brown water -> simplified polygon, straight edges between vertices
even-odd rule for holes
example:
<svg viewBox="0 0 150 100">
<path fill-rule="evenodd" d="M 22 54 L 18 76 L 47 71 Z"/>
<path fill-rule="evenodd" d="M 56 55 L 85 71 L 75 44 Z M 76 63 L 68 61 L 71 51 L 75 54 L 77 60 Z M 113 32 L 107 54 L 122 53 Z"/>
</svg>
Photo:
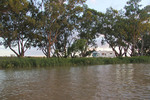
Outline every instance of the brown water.
<svg viewBox="0 0 150 100">
<path fill-rule="evenodd" d="M 122 64 L 124 65 L 102 65 L 98 66 L 80 67 L 74 67 L 52 68 L 29 69 L 20 70 L 18 69 L 12 70 L 0 70 L 0 100 L 150 100 L 150 64 L 126 64 L 128 65 Z"/>
</svg>

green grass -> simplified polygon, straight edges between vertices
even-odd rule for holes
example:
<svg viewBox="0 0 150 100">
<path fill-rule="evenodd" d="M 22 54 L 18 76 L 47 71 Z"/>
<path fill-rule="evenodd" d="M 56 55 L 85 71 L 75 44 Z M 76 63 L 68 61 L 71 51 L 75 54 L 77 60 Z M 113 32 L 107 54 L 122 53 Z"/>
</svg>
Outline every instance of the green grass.
<svg viewBox="0 0 150 100">
<path fill-rule="evenodd" d="M 0 57 L 0 68 L 22 68 L 39 67 L 48 67 L 65 66 L 79 66 L 94 65 L 111 64 L 117 64 L 134 63 L 150 63 L 150 57 L 146 56 L 142 56 L 144 57 L 132 57 L 116 58 L 25 58 L 27 57 L 23 58 L 9 57 Z"/>
</svg>

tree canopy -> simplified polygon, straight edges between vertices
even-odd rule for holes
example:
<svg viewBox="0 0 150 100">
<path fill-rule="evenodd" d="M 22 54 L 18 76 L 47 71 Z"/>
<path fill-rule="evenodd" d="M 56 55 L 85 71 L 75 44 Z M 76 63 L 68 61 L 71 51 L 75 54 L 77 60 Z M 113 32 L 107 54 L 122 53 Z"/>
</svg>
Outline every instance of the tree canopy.
<svg viewBox="0 0 150 100">
<path fill-rule="evenodd" d="M 8 48 L 14 52 L 18 57 L 24 57 L 26 51 L 32 47 L 35 47 L 41 50 L 46 57 L 76 57 L 76 54 L 81 57 L 85 57 L 89 55 L 95 49 L 90 49 L 97 46 L 96 41 L 97 38 L 102 38 L 99 36 L 103 35 L 102 44 L 107 43 L 110 47 L 115 53 L 117 57 L 130 56 L 138 56 L 149 55 L 150 53 L 150 5 L 145 6 L 147 7 L 142 8 L 140 4 L 141 0 L 129 0 L 125 6 L 123 10 L 116 10 L 111 7 L 107 9 L 106 14 L 89 8 L 85 4 L 86 0 L 40 0 L 42 1 L 36 0 L 1 0 L 0 3 L 0 45 L 2 45 L 6 48 Z"/>
</svg>

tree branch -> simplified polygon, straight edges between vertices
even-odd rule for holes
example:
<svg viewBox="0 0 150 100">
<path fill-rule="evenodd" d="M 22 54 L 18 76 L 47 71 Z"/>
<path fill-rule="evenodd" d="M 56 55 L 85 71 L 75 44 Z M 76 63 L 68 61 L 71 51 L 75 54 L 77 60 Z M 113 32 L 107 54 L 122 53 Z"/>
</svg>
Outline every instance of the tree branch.
<svg viewBox="0 0 150 100">
<path fill-rule="evenodd" d="M 9 44 L 10 51 L 11 49 L 19 58 L 19 54 L 13 49 L 12 48 Z"/>
</svg>

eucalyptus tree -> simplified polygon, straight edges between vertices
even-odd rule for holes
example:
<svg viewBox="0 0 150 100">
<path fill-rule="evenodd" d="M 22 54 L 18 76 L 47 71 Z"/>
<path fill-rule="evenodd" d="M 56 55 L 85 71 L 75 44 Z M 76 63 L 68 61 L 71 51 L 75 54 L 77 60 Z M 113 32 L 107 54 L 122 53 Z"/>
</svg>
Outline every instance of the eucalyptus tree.
<svg viewBox="0 0 150 100">
<path fill-rule="evenodd" d="M 88 53 L 86 51 L 88 46 L 86 45 L 87 43 L 86 39 L 76 39 L 70 47 L 69 46 L 67 53 L 68 51 L 68 53 L 72 58 L 80 56 L 80 57 L 84 57 L 88 55 L 89 54 L 85 54 Z"/>
<path fill-rule="evenodd" d="M 148 40 L 147 37 L 149 37 L 150 31 L 150 5 L 147 6 L 142 9 L 140 14 L 139 17 L 141 21 L 141 26 L 140 24 L 141 31 L 140 29 L 141 34 L 140 32 L 140 37 L 138 43 L 140 43 L 140 47 L 138 44 L 138 50 L 139 48 L 138 52 L 141 56 L 145 55 L 146 52 L 144 51 L 148 49 L 145 49 L 145 46 L 150 43 L 146 41 Z"/>
<path fill-rule="evenodd" d="M 87 51 L 88 53 L 88 48 L 94 47 L 98 46 L 96 44 L 96 38 L 99 36 L 98 31 L 100 27 L 101 22 L 103 15 L 102 13 L 97 11 L 93 9 L 91 9 L 86 6 L 84 6 L 84 9 L 83 14 L 80 18 L 79 21 L 78 34 L 79 32 L 78 37 L 81 39 L 86 40 L 86 44 L 85 44 L 86 46 L 84 47 L 86 47 L 84 51 L 81 55 L 84 57 L 87 56 L 86 53 Z"/>
<path fill-rule="evenodd" d="M 42 13 L 42 17 L 41 22 L 42 22 L 41 27 L 38 32 L 39 37 L 43 38 L 36 41 L 38 41 L 38 46 L 48 58 L 51 57 L 52 48 L 57 42 L 58 36 L 61 36 L 65 31 L 63 30 L 68 30 L 67 27 L 71 26 L 68 23 L 68 19 L 73 18 L 71 17 L 76 17 L 81 11 L 81 7 L 85 0 L 45 0 L 44 3 L 44 9 Z M 64 36 L 63 37 L 64 39 Z"/>
<path fill-rule="evenodd" d="M 137 43 L 143 30 L 142 29 L 142 21 L 139 16 L 140 16 L 141 12 L 141 8 L 140 10 L 141 5 L 139 4 L 141 0 L 129 0 L 127 3 L 126 7 L 125 5 L 125 10 L 126 10 L 125 14 L 128 19 L 128 23 L 129 29 L 128 31 L 130 32 L 130 36 L 132 37 L 131 42 L 132 43 L 131 46 L 131 56 L 135 56 L 137 55 L 136 48 L 139 49 L 137 45 Z"/>
<path fill-rule="evenodd" d="M 0 0 L 0 12 L 1 14 L 8 11 L 9 9 L 10 11 L 10 6 L 8 4 L 8 0 Z"/>
<path fill-rule="evenodd" d="M 2 39 L 1 44 L 4 45 L 5 48 L 9 48 L 11 50 L 19 57 L 23 57 L 25 52 L 32 46 L 32 41 L 34 37 L 35 21 L 35 13 L 33 14 L 34 10 L 35 11 L 39 12 L 38 11 L 34 5 L 29 1 L 25 0 L 8 0 L 4 2 L 1 5 L 2 8 L 1 9 L 1 28 L 0 36 Z M 2 9 L 6 7 L 7 8 L 6 12 L 4 9 Z"/>
<path fill-rule="evenodd" d="M 72 26 L 75 26 L 71 24 L 69 25 L 65 25 L 61 27 L 64 27 L 63 32 L 62 30 L 61 34 L 59 34 L 56 40 L 56 41 L 53 46 L 54 53 L 53 54 L 54 57 L 62 57 L 67 58 L 69 55 L 67 51 L 68 51 L 68 47 L 70 47 L 70 46 L 72 42 L 71 43 L 72 39 L 74 33 L 75 34 L 74 30 L 76 30 L 73 28 L 76 28 Z"/>
<path fill-rule="evenodd" d="M 128 35 L 126 34 L 127 26 L 126 22 L 127 22 L 124 18 L 122 11 L 118 11 L 112 8 L 111 8 L 107 9 L 107 10 L 104 17 L 103 18 L 103 23 L 102 21 L 103 25 L 102 27 L 101 34 L 105 35 L 104 36 L 104 38 L 102 42 L 103 42 L 102 45 L 105 42 L 109 44 L 109 45 L 112 49 L 115 52 L 116 56 L 121 56 L 122 58 L 122 56 L 127 54 L 128 45 L 127 38 L 128 40 Z"/>
<path fill-rule="evenodd" d="M 3 14 L 7 13 L 9 11 L 10 7 L 8 5 L 8 1 L 6 0 L 0 0 L 0 34 L 2 31 L 2 18 Z M 2 36 L 1 33 L 0 36 Z"/>
<path fill-rule="evenodd" d="M 140 42 L 139 40 L 137 44 L 139 48 L 141 48 L 142 46 L 143 51 L 142 52 L 140 51 L 138 52 L 143 53 L 144 56 L 150 56 L 150 34 L 146 33 L 148 34 L 144 34 L 142 38 L 144 39 L 142 40 L 141 38 Z M 138 49 L 140 50 L 142 49 Z"/>
<path fill-rule="evenodd" d="M 144 42 L 143 51 L 143 55 L 150 56 L 150 34 L 145 34 L 143 38 Z"/>
<path fill-rule="evenodd" d="M 56 41 L 53 47 L 54 47 L 54 56 L 57 56 L 59 52 L 59 57 L 65 57 L 65 58 L 69 56 L 68 51 L 68 47 L 70 47 L 74 39 L 74 35 L 75 37 L 77 32 L 77 28 L 79 25 L 79 18 L 81 15 L 83 11 L 83 10 L 82 6 L 77 6 L 71 9 L 73 10 L 70 10 L 70 8 L 72 5 L 70 4 L 69 6 L 68 3 L 65 7 L 66 14 L 65 12 L 64 17 L 67 16 L 66 18 L 67 22 L 68 23 L 61 23 L 61 34 L 59 34 L 59 36 L 57 38 L 57 43 Z"/>
<path fill-rule="evenodd" d="M 142 9 L 140 9 L 141 5 L 139 5 L 139 2 L 142 0 L 131 0 L 129 1 L 128 1 L 126 6 L 125 7 L 125 12 L 121 12 L 113 9 L 113 8 L 108 9 L 106 13 L 105 14 L 103 22 L 102 34 L 104 34 L 104 41 L 106 41 L 112 49 L 115 52 L 116 56 L 123 56 L 123 55 L 127 56 L 127 52 L 130 56 L 143 55 L 143 51 L 144 43 L 143 38 L 144 34 L 148 32 L 149 28 L 149 8 L 148 6 Z M 141 47 L 138 46 L 138 42 L 141 41 Z"/>
</svg>

